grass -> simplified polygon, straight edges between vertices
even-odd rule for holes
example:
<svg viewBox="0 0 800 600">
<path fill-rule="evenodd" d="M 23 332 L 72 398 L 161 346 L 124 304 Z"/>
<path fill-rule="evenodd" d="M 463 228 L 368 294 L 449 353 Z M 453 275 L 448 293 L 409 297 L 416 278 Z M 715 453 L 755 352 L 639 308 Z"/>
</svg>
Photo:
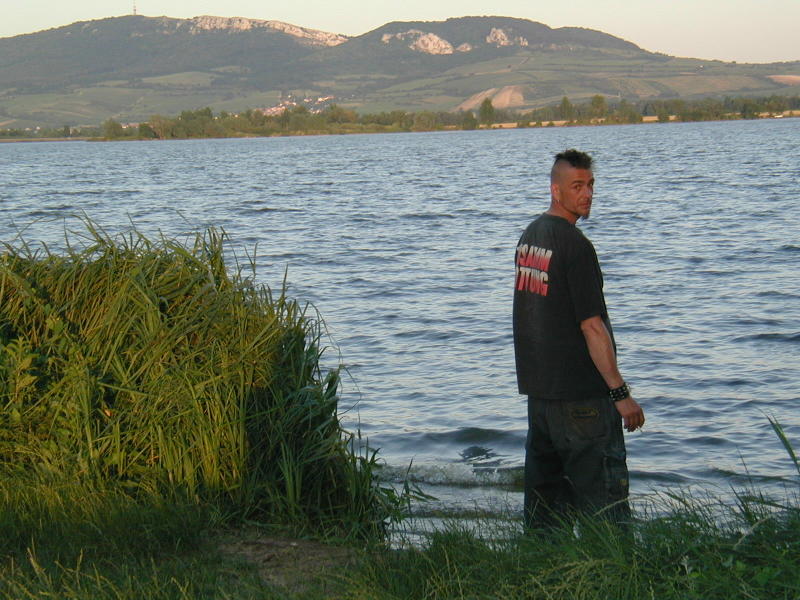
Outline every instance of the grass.
<svg viewBox="0 0 800 600">
<path fill-rule="evenodd" d="M 166 239 L 152 240 L 135 231 L 112 237 L 87 220 L 85 232 L 68 238 L 61 254 L 25 243 L 5 244 L 0 263 L 0 598 L 227 598 L 276 597 L 251 566 L 220 551 L 218 530 L 255 522 L 290 533 L 347 540 L 380 539 L 386 525 L 399 515 L 401 497 L 375 483 L 375 453 L 362 450 L 361 440 L 341 428 L 338 415 L 339 369 L 323 369 L 320 318 L 296 301 L 256 285 L 225 251 L 225 235 L 215 229 L 189 236 L 184 243 Z"/>
<path fill-rule="evenodd" d="M 800 595 L 800 511 L 796 499 L 793 506 L 779 504 L 755 494 L 741 494 L 737 506 L 725 507 L 714 501 L 705 502 L 676 496 L 666 498 L 628 532 L 587 516 L 578 521 L 577 536 L 571 524 L 551 532 L 534 535 L 522 535 L 517 522 L 488 520 L 474 530 L 455 521 L 432 535 L 428 547 L 374 554 L 350 580 L 347 598 L 398 600 L 409 598 L 444 599 L 642 599 L 695 599 L 766 598 L 797 599 Z"/>
<path fill-rule="evenodd" d="M 214 74 L 206 72 L 186 71 L 188 72 L 175 73 L 168 75 L 155 76 L 142 78 L 142 82 L 147 85 L 162 85 L 172 87 L 208 87 L 213 84 Z"/>
<path fill-rule="evenodd" d="M 423 544 L 395 549 L 383 543 L 386 523 L 403 517 L 403 496 L 374 483 L 375 455 L 361 453 L 359 440 L 341 429 L 337 415 L 338 370 L 322 370 L 321 321 L 294 301 L 253 284 L 224 252 L 224 235 L 212 229 L 182 242 L 148 239 L 135 231 L 112 238 L 88 222 L 82 242 L 59 254 L 26 245 L 6 246 L 0 265 L 0 598 L 130 599 L 247 598 L 452 599 L 663 599 L 800 598 L 800 504 L 796 496 L 776 501 L 753 488 L 739 492 L 733 505 L 671 492 L 640 509 L 637 522 L 625 531 L 588 514 L 554 531 L 524 535 L 515 513 L 444 522 Z M 290 541 L 294 555 L 279 565 L 274 534 L 322 538 L 352 547 L 346 553 Z M 770 420 L 800 477 L 800 461 L 779 422 Z M 269 570 L 280 571 L 284 584 L 264 577 Z M 262 549 L 245 555 L 228 549 L 252 547 Z"/>
<path fill-rule="evenodd" d="M 571 524 L 547 534 L 522 535 L 515 515 L 479 519 L 470 527 L 455 519 L 436 530 L 424 546 L 394 550 L 380 545 L 356 551 L 352 562 L 328 572 L 326 581 L 308 586 L 275 586 L 259 577 L 258 567 L 275 568 L 238 559 L 220 551 L 219 537 L 213 533 L 220 519 L 194 504 L 141 507 L 124 495 L 101 493 L 82 498 L 78 487 L 51 488 L 44 484 L 3 488 L 0 535 L 4 541 L 4 560 L 0 567 L 0 598 L 265 598 L 390 600 L 401 599 L 662 599 L 793 599 L 800 596 L 800 511 L 796 502 L 775 503 L 753 491 L 740 494 L 734 506 L 671 494 L 654 503 L 630 531 L 624 532 L 605 522 L 587 516 L 578 521 L 578 537 Z M 300 562 L 291 577 L 294 582 L 307 581 L 315 564 Z M 27 515 L 23 524 L 17 512 Z"/>
<path fill-rule="evenodd" d="M 144 502 L 191 502 L 215 507 L 220 512 L 312 527 L 330 527 L 357 534 L 381 528 L 395 495 L 373 485 L 374 455 L 361 454 L 355 439 L 341 428 L 337 415 L 339 369 L 323 371 L 320 321 L 297 302 L 253 285 L 238 266 L 233 273 L 226 264 L 223 234 L 212 229 L 183 243 L 162 239 L 153 242 L 135 231 L 113 239 L 88 222 L 84 241 L 60 255 L 22 243 L 5 249 L 0 262 L 0 474 L 11 479 L 21 476 L 80 481 L 87 485 L 116 486 Z"/>
<path fill-rule="evenodd" d="M 350 578 L 347 598 L 392 600 L 409 598 L 444 599 L 629 599 L 699 600 L 740 598 L 763 599 L 797 599 L 800 595 L 800 501 L 788 491 L 783 501 L 768 497 L 755 488 L 737 492 L 732 506 L 710 497 L 700 498 L 669 492 L 640 507 L 637 521 L 625 530 L 588 514 L 553 531 L 522 534 L 518 518 L 512 515 L 484 520 L 474 527 L 456 519 L 433 533 L 427 546 L 375 554 L 362 564 L 360 572 Z M 770 421 L 800 476 L 800 462 L 778 421 Z"/>
<path fill-rule="evenodd" d="M 264 587 L 250 569 L 230 561 L 221 569 L 219 553 L 207 543 L 209 527 L 216 521 L 210 511 L 195 504 L 144 503 L 119 490 L 54 479 L 50 481 L 37 477 L 17 477 L 0 481 L 0 598 L 14 599 L 33 598 L 175 598 L 218 597 L 243 598 Z M 238 589 L 236 594 L 228 595 L 230 587 Z"/>
</svg>

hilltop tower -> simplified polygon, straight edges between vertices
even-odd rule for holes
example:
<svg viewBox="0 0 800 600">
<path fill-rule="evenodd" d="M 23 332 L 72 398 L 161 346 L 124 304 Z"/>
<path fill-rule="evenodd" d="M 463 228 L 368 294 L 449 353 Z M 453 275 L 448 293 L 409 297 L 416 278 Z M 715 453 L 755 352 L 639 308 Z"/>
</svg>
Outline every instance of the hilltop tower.
<svg viewBox="0 0 800 600">
<path fill-rule="evenodd" d="M 137 14 L 137 8 L 135 0 L 134 0 L 133 7 L 133 15 L 136 16 Z"/>
</svg>

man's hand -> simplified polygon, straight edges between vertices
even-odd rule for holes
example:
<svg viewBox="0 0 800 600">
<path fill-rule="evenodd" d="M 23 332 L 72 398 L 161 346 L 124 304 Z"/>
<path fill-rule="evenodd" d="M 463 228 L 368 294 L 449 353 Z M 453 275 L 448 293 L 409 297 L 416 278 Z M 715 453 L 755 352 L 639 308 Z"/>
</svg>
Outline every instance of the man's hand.
<svg viewBox="0 0 800 600">
<path fill-rule="evenodd" d="M 645 419 L 643 411 L 637 402 L 630 396 L 626 399 L 615 402 L 615 407 L 623 419 L 625 430 L 632 432 L 643 426 Z"/>
</svg>

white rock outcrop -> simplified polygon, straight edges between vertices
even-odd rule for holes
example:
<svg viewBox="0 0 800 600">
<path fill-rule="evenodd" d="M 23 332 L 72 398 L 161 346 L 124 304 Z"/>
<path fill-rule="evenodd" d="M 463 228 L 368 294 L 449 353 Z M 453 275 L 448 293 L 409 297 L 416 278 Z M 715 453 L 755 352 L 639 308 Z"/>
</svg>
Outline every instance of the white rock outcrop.
<svg viewBox="0 0 800 600">
<path fill-rule="evenodd" d="M 505 30 L 500 28 L 492 28 L 486 39 L 487 43 L 496 45 L 496 47 L 518 45 L 516 46 L 526 47 L 530 44 L 527 39 L 521 36 L 513 37 L 509 36 Z"/>
<path fill-rule="evenodd" d="M 451 43 L 432 33 L 426 33 L 418 38 L 415 42 L 410 45 L 410 49 L 433 55 L 446 55 L 454 53 L 454 49 Z"/>
<path fill-rule="evenodd" d="M 393 34 L 388 33 L 384 34 L 381 39 L 384 44 L 388 44 L 393 40 L 405 41 L 412 40 L 408 47 L 415 51 L 433 55 L 446 55 L 453 54 L 456 50 L 450 42 L 436 35 L 436 34 L 415 29 L 412 29 L 405 32 L 401 32 Z"/>
<path fill-rule="evenodd" d="M 238 17 L 231 17 L 199 16 L 189 20 L 193 29 L 197 31 L 219 30 L 244 31 L 255 29 L 272 29 L 293 36 L 303 43 L 321 46 L 335 46 L 345 42 L 348 38 L 342 35 L 301 27 L 284 22 L 253 19 Z"/>
</svg>

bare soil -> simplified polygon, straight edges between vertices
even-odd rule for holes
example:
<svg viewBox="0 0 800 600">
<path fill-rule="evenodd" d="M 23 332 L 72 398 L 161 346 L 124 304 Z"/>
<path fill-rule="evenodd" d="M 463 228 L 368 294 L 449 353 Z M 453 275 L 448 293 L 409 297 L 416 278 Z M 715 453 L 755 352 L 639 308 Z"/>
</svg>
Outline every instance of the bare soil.
<svg viewBox="0 0 800 600">
<path fill-rule="evenodd" d="M 800 85 L 800 76 L 796 75 L 773 75 L 767 77 L 777 83 L 785 85 Z"/>
<path fill-rule="evenodd" d="M 241 559 L 255 566 L 263 581 L 291 593 L 301 593 L 312 589 L 324 592 L 334 592 L 341 584 L 342 578 L 356 562 L 356 550 L 352 548 L 327 544 L 318 541 L 268 535 L 257 531 L 248 531 L 227 536 L 223 539 L 220 549 L 226 555 Z"/>
</svg>

